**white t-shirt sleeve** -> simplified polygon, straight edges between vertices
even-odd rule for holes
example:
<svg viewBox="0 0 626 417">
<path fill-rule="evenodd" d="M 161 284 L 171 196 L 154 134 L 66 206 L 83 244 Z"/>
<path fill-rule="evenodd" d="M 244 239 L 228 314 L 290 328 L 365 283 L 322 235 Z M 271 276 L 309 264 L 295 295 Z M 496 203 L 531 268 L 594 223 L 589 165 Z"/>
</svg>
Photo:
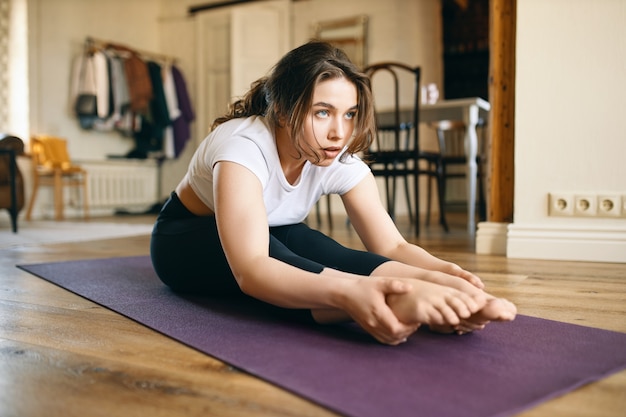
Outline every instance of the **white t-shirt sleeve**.
<svg viewBox="0 0 626 417">
<path fill-rule="evenodd" d="M 265 142 L 273 143 L 273 138 L 264 123 L 257 118 L 249 118 L 247 119 L 234 119 L 219 126 L 201 143 L 191 160 L 186 177 L 191 187 L 198 196 L 200 200 L 214 211 L 213 180 L 213 171 L 216 164 L 221 161 L 228 161 L 237 163 L 249 169 L 259 180 L 264 188 L 268 182 L 271 174 L 271 167 L 277 165 L 267 160 L 266 153 L 261 148 L 263 141 L 255 140 L 257 136 L 265 137 Z"/>
<path fill-rule="evenodd" d="M 335 161 L 332 171 L 325 181 L 324 190 L 323 190 L 325 194 L 336 194 L 343 195 L 360 183 L 367 175 L 371 171 L 368 165 L 363 162 L 358 156 L 354 155 L 352 156 L 348 156 L 345 161 Z"/>
<path fill-rule="evenodd" d="M 257 144 L 248 138 L 240 136 L 232 136 L 214 148 L 212 153 L 207 155 L 208 159 L 207 164 L 213 169 L 218 162 L 225 161 L 233 162 L 241 165 L 249 169 L 260 181 L 264 188 L 269 179 L 270 171 L 266 160 L 261 150 Z"/>
</svg>

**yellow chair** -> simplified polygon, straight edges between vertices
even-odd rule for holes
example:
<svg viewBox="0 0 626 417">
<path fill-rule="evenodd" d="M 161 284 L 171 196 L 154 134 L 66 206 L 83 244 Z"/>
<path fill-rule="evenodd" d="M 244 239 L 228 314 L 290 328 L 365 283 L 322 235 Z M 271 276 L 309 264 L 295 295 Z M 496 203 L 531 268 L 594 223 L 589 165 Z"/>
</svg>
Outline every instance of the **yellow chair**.
<svg viewBox="0 0 626 417">
<path fill-rule="evenodd" d="M 82 188 L 83 212 L 85 218 L 89 218 L 87 183 L 87 172 L 80 166 L 72 163 L 67 148 L 67 141 L 61 137 L 43 136 L 32 136 L 30 144 L 30 149 L 32 161 L 33 183 L 33 188 L 25 219 L 30 221 L 38 190 L 40 186 L 50 186 L 54 188 L 55 219 L 61 221 L 64 217 L 63 213 L 64 205 L 64 187 Z"/>
</svg>

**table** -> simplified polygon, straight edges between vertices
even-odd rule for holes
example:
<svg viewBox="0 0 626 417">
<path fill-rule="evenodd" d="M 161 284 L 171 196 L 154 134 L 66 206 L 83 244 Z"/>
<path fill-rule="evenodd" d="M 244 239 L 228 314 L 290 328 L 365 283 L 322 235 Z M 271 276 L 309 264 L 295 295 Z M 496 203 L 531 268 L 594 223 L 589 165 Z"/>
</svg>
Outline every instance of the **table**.
<svg viewBox="0 0 626 417">
<path fill-rule="evenodd" d="M 467 231 L 473 236 L 476 228 L 475 219 L 475 207 L 477 183 L 477 167 L 476 160 L 478 145 L 477 125 L 481 119 L 486 119 L 491 108 L 490 103 L 483 99 L 477 97 L 469 98 L 442 100 L 434 104 L 420 104 L 419 119 L 420 123 L 424 123 L 443 120 L 461 120 L 467 126 L 464 143 L 464 149 L 467 161 L 466 168 L 467 211 L 468 217 Z M 412 121 L 411 109 L 401 110 L 401 121 Z M 379 114 L 380 120 L 392 120 L 393 112 L 386 111 Z"/>
</svg>

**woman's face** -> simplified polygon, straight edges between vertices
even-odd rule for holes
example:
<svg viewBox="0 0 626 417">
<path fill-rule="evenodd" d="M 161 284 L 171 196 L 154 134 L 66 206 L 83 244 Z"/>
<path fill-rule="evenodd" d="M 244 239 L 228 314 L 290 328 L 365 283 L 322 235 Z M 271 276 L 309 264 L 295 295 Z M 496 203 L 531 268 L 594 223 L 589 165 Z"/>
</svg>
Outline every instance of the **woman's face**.
<svg viewBox="0 0 626 417">
<path fill-rule="evenodd" d="M 355 85 L 344 78 L 333 78 L 319 83 L 314 90 L 313 103 L 304 127 L 304 141 L 319 156 L 320 161 L 309 161 L 320 166 L 327 166 L 331 164 L 351 138 L 353 133 L 357 109 L 357 91 Z"/>
</svg>

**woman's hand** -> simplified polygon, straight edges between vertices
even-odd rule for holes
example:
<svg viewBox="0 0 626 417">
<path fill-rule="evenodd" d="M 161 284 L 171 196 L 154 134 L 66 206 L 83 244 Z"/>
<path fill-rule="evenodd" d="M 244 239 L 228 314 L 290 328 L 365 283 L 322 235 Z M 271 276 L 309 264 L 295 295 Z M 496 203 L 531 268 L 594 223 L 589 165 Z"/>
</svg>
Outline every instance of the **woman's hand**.
<svg viewBox="0 0 626 417">
<path fill-rule="evenodd" d="M 413 290 L 411 285 L 399 279 L 381 278 L 372 277 L 347 281 L 347 288 L 340 307 L 359 325 L 381 343 L 392 345 L 396 345 L 406 341 L 408 337 L 418 329 L 421 323 L 405 324 L 399 321 L 386 302 L 388 296 L 405 294 Z"/>
<path fill-rule="evenodd" d="M 444 266 L 439 270 L 448 274 L 454 276 L 461 278 L 470 283 L 476 287 L 480 289 L 484 289 L 485 285 L 479 277 L 472 273 L 462 268 L 456 264 L 449 262 L 444 262 Z"/>
</svg>

